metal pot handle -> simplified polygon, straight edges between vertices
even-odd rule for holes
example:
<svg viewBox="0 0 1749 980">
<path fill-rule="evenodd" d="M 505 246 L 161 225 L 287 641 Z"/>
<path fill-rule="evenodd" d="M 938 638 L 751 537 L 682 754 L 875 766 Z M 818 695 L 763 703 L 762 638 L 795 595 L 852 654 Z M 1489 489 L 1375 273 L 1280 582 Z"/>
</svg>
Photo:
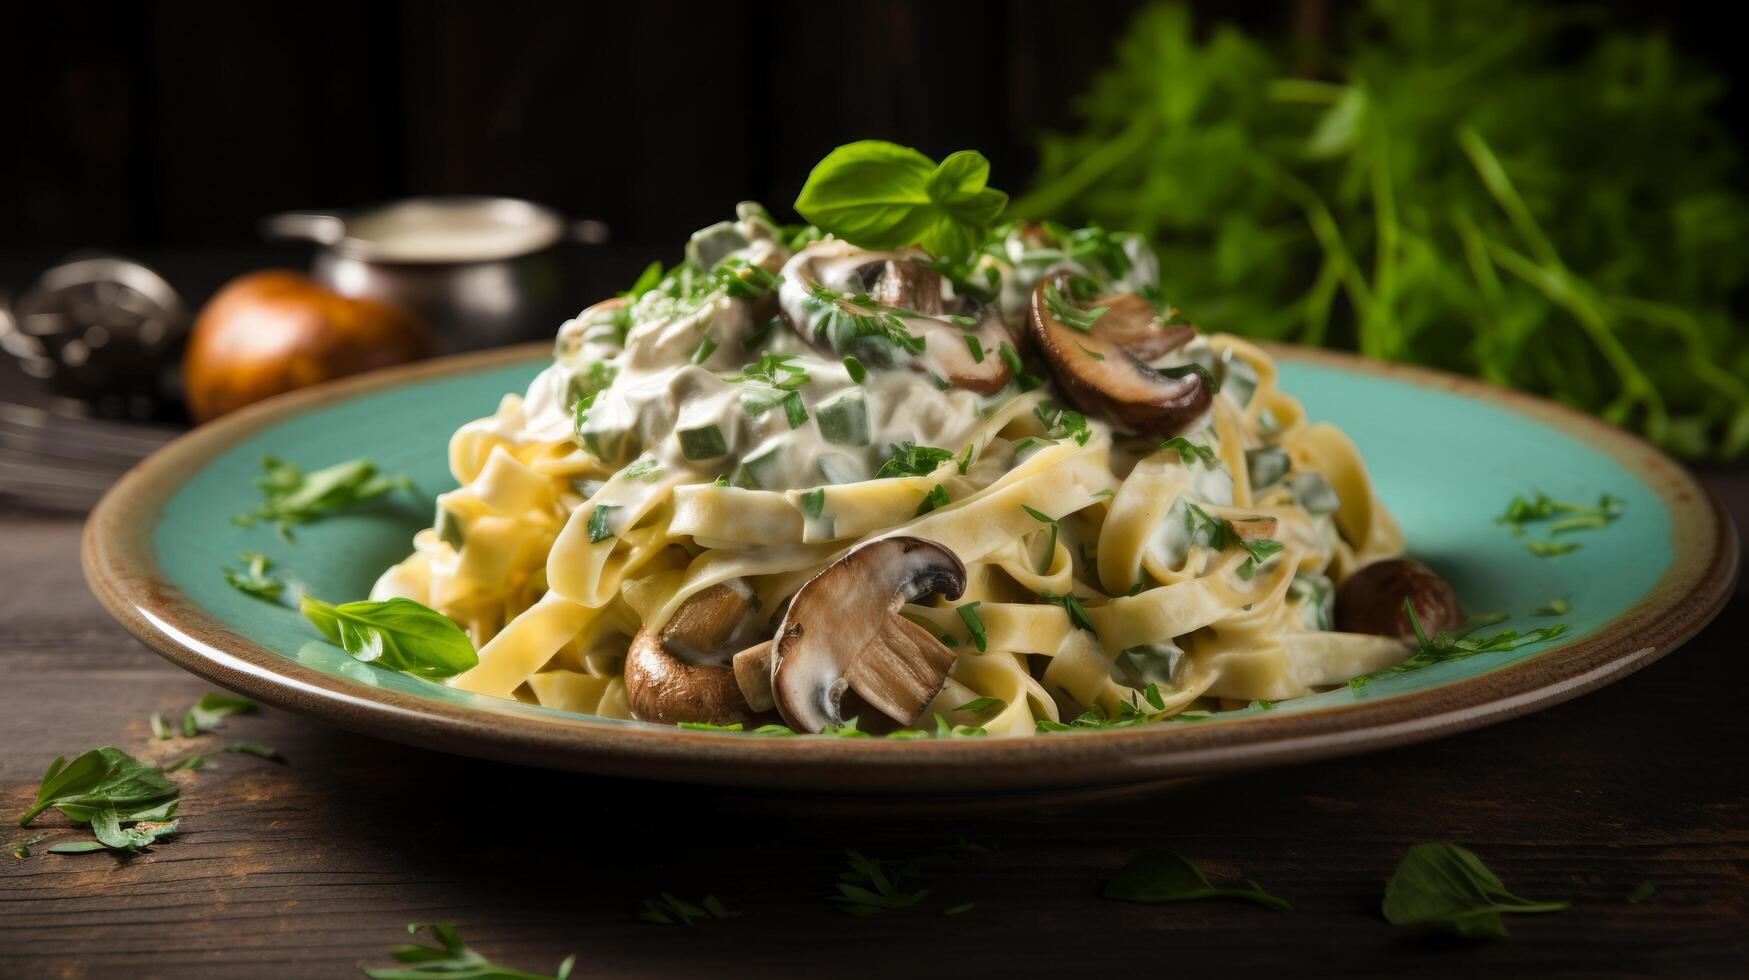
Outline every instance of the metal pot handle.
<svg viewBox="0 0 1749 980">
<path fill-rule="evenodd" d="M 337 245 L 345 236 L 345 221 L 339 213 L 327 211 L 289 211 L 267 216 L 260 224 L 260 233 L 266 240 L 306 240 L 325 245 Z"/>
</svg>

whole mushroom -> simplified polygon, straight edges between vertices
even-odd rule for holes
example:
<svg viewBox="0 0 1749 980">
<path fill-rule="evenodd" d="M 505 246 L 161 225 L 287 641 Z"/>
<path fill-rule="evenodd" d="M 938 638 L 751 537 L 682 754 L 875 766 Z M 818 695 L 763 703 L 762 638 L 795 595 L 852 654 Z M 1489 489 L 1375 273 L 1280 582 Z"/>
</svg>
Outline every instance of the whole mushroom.
<svg viewBox="0 0 1749 980">
<path fill-rule="evenodd" d="M 636 719 L 667 724 L 682 723 L 728 724 L 745 721 L 760 710 L 749 705 L 730 662 L 734 644 L 748 632 L 754 607 L 753 595 L 743 582 L 735 580 L 705 588 L 683 604 L 659 631 L 641 630 L 631 644 L 623 667 L 628 703 Z"/>
<path fill-rule="evenodd" d="M 965 568 L 955 554 L 939 544 L 915 537 L 898 536 L 876 540 L 852 550 L 806 583 L 793 599 L 773 642 L 772 688 L 776 707 L 788 725 L 798 731 L 815 732 L 845 724 L 842 707 L 847 690 L 900 725 L 911 725 L 942 688 L 956 655 L 930 632 L 899 614 L 904 604 L 935 593 L 955 600 L 965 588 Z"/>
<path fill-rule="evenodd" d="M 1452 587 L 1428 566 L 1410 559 L 1399 558 L 1377 561 L 1365 566 L 1347 578 L 1337 590 L 1335 602 L 1335 625 L 1339 631 L 1414 639 L 1415 631 L 1405 606 L 1405 599 L 1412 605 L 1424 632 L 1430 636 L 1438 631 L 1456 630 L 1464 623 L 1466 616 Z"/>
<path fill-rule="evenodd" d="M 1196 369 L 1176 377 L 1150 367 L 1147 361 L 1176 349 L 1195 337 L 1194 327 L 1162 324 L 1152 306 L 1142 297 L 1131 294 L 1099 300 L 1108 310 L 1084 329 L 1064 320 L 1077 305 L 1072 295 L 1070 275 L 1060 274 L 1044 277 L 1033 290 L 1030 316 L 1033 340 L 1066 397 L 1082 410 L 1125 430 L 1160 438 L 1180 434 L 1209 409 L 1214 393 L 1207 374 Z"/>
<path fill-rule="evenodd" d="M 991 395 L 1007 384 L 1013 373 L 998 351 L 1011 337 L 996 308 L 968 296 L 944 298 L 944 278 L 924 260 L 923 254 L 912 251 L 867 252 L 835 239 L 812 244 L 795 254 L 783 269 L 782 312 L 791 329 L 812 345 L 832 345 L 815 330 L 832 305 L 851 318 L 896 318 L 906 331 L 923 340 L 923 352 L 907 362 L 911 370 L 935 372 L 951 386 Z M 827 300 L 817 294 L 818 287 L 837 295 Z M 839 354 L 858 354 L 858 350 L 833 350 Z"/>
</svg>

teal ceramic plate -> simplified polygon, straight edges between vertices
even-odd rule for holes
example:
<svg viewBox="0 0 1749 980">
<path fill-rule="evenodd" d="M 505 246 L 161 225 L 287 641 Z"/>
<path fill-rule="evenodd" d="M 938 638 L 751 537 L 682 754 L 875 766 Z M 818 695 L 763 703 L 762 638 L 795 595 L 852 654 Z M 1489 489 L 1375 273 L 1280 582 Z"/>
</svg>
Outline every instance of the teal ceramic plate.
<svg viewBox="0 0 1749 980">
<path fill-rule="evenodd" d="M 1667 653 L 1714 617 L 1730 594 L 1737 565 L 1736 537 L 1717 503 L 1682 468 L 1633 436 L 1561 407 L 1459 377 L 1280 347 L 1284 389 L 1302 399 L 1311 418 L 1333 421 L 1354 438 L 1407 536 L 1409 552 L 1445 573 L 1470 609 L 1508 611 L 1519 630 L 1557 621 L 1534 614 L 1556 597 L 1567 600 L 1571 631 L 1560 643 L 1456 661 L 1209 722 L 1030 738 L 928 740 L 757 738 L 602 719 L 466 693 L 356 662 L 320 638 L 295 611 L 255 600 L 227 586 L 220 571 L 244 548 L 265 552 L 314 595 L 362 598 L 381 569 L 406 555 L 412 533 L 429 522 L 429 496 L 453 486 L 446 467 L 446 441 L 460 424 L 491 412 L 504 392 L 521 391 L 549 356 L 545 345 L 448 359 L 342 381 L 272 400 L 196 430 L 145 461 L 112 489 L 89 520 L 83 549 L 87 580 L 106 607 L 141 640 L 188 670 L 256 698 L 360 732 L 458 753 L 605 774 L 748 785 L 931 792 L 1051 787 L 1182 777 L 1392 746 L 1479 726 L 1563 700 L 1614 680 Z M 310 468 L 361 455 L 412 477 L 423 497 L 301 526 L 295 545 L 228 520 L 258 502 L 251 483 L 264 453 Z M 1572 536 L 1583 548 L 1558 558 L 1536 557 L 1495 518 L 1513 495 L 1539 490 L 1563 499 L 1594 499 L 1605 491 L 1625 502 L 1622 517 L 1605 529 Z"/>
</svg>

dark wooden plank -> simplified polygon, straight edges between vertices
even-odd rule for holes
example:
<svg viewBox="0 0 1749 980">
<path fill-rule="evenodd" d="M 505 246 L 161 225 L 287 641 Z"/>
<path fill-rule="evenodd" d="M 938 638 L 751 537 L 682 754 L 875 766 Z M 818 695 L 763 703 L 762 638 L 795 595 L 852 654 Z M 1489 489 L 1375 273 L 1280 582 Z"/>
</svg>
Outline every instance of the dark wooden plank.
<svg viewBox="0 0 1749 980">
<path fill-rule="evenodd" d="M 1749 621 L 1741 602 L 1680 653 L 1612 687 L 1526 719 L 1409 749 L 1180 787 L 937 801 L 788 796 L 605 780 L 475 762 L 349 735 L 276 710 L 237 719 L 203 739 L 151 742 L 146 715 L 180 710 L 209 688 L 157 659 L 107 620 L 78 579 L 76 520 L 0 517 L 7 556 L 0 597 L 0 811 L 21 813 L 49 759 L 109 742 L 160 760 L 241 737 L 279 747 L 291 765 L 217 754 L 215 769 L 184 774 L 183 834 L 147 855 L 120 863 L 104 855 L 0 857 L 0 976 L 331 977 L 383 959 L 408 921 L 454 920 L 477 947 L 506 963 L 547 970 L 574 951 L 586 976 L 1031 975 L 1079 970 L 1128 971 L 1168 961 L 1184 971 L 1469 975 L 1732 976 L 1749 951 L 1749 792 L 1744 776 L 1745 713 L 1733 706 L 1749 679 L 1739 640 Z M 1512 920 L 1510 940 L 1474 945 L 1419 941 L 1385 925 L 1376 914 L 1382 884 L 1408 843 L 1447 838 L 1473 848 L 1521 894 L 1572 899 L 1570 912 Z M 1139 907 L 1100 900 L 1098 883 L 1137 849 L 1160 842 L 1177 848 L 1220 875 L 1249 875 L 1296 904 L 1291 914 L 1221 903 Z M 915 860 L 932 897 L 915 912 L 851 920 L 824 903 L 846 845 L 890 861 Z M 713 892 L 745 913 L 739 920 L 671 930 L 636 922 L 637 901 L 664 889 L 694 899 Z M 989 857 L 953 851 L 960 836 L 999 848 Z M 56 840 L 75 835 L 58 816 L 42 822 Z M 1643 880 L 1657 890 L 1637 906 L 1624 899 Z M 964 900 L 977 907 L 951 919 L 939 912 Z"/>
</svg>

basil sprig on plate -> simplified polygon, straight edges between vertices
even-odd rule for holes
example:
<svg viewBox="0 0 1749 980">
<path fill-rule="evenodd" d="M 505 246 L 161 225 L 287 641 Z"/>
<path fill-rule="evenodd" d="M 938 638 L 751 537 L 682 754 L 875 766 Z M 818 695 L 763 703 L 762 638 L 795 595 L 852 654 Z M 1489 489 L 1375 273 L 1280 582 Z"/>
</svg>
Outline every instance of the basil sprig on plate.
<svg viewBox="0 0 1749 980">
<path fill-rule="evenodd" d="M 462 673 L 478 664 L 477 653 L 467 635 L 448 617 L 414 601 L 399 597 L 383 601 L 359 601 L 333 605 L 305 594 L 301 601 L 301 612 L 328 638 L 358 660 L 433 679 L 443 679 Z"/>
<path fill-rule="evenodd" d="M 990 162 L 975 150 L 954 152 L 939 164 L 916 150 L 885 141 L 863 140 L 835 148 L 811 172 L 794 205 L 797 212 L 820 229 L 866 249 L 890 249 L 917 244 L 940 259 L 965 258 L 982 243 L 985 231 L 1007 207 L 1008 195 L 987 186 Z"/>
</svg>

